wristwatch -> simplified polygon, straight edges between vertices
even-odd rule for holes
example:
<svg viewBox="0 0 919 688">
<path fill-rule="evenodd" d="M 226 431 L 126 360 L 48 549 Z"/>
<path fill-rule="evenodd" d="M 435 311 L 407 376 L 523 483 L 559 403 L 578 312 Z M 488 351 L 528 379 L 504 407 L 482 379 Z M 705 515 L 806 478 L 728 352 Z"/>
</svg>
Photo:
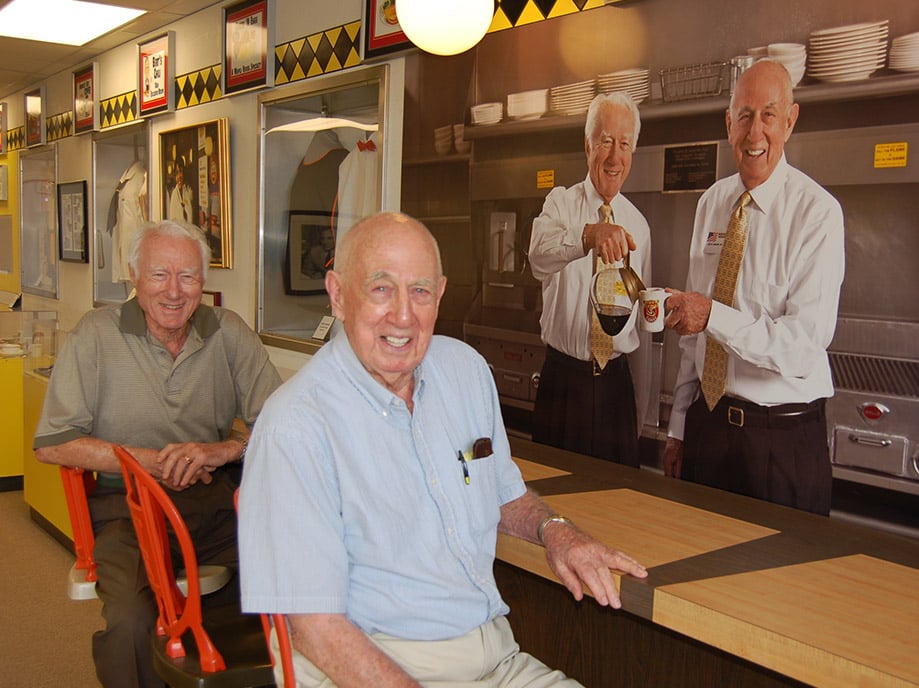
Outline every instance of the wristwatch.
<svg viewBox="0 0 919 688">
<path fill-rule="evenodd" d="M 553 522 L 569 524 L 569 525 L 574 526 L 574 524 L 572 520 L 564 516 L 557 514 L 550 514 L 543 518 L 539 524 L 538 524 L 536 533 L 538 542 L 543 545 L 545 544 L 543 538 L 544 529 L 548 524 Z"/>
</svg>

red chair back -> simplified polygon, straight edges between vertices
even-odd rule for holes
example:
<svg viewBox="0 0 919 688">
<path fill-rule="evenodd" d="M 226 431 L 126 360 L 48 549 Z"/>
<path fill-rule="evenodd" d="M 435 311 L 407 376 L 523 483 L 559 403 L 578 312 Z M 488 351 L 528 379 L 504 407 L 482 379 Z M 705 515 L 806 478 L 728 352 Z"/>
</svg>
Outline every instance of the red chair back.
<svg viewBox="0 0 919 688">
<path fill-rule="evenodd" d="M 116 444 L 114 451 L 119 460 L 126 485 L 127 501 L 150 584 L 156 598 L 159 614 L 156 633 L 166 638 L 166 654 L 173 659 L 187 656 L 181 638 L 187 631 L 191 631 L 199 653 L 201 669 L 208 672 L 224 671 L 226 664 L 202 625 L 201 594 L 197 559 L 192 541 L 182 517 L 165 491 L 128 451 Z M 178 542 L 188 582 L 188 594 L 184 596 L 176 582 L 168 534 L 170 528 Z"/>
<path fill-rule="evenodd" d="M 74 548 L 76 557 L 75 568 L 85 571 L 85 581 L 92 582 L 97 581 L 96 566 L 93 556 L 94 538 L 87 497 L 95 490 L 96 480 L 94 473 L 78 467 L 61 466 L 60 471 L 73 533 Z"/>
<path fill-rule="evenodd" d="M 276 665 L 276 661 L 271 645 L 271 629 L 273 625 L 276 630 L 280 653 L 284 688 L 296 688 L 295 674 L 293 665 L 291 641 L 285 615 L 280 613 L 270 614 L 264 613 L 260 615 L 268 651 L 272 664 Z M 238 513 L 239 487 L 234 492 L 234 504 Z"/>
</svg>

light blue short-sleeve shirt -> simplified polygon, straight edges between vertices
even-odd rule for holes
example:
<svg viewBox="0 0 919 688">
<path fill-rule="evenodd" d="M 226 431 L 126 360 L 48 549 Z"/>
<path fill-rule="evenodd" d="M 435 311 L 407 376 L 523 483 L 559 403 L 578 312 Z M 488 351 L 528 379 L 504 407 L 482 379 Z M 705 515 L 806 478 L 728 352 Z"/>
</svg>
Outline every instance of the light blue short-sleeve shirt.
<svg viewBox="0 0 919 688">
<path fill-rule="evenodd" d="M 526 488 L 511 457 L 493 378 L 481 356 L 459 340 L 436 336 L 415 373 L 414 412 L 370 376 L 357 359 L 343 333 L 321 349 L 310 362 L 270 398 L 259 417 L 248 450 L 240 500 L 240 559 L 243 609 L 248 612 L 343 613 L 366 633 L 381 632 L 408 639 L 431 640 L 458 636 L 507 611 L 492 575 L 500 506 L 523 495 Z M 490 438 L 493 454 L 466 462 L 468 484 L 457 452 L 471 453 L 475 439 Z"/>
</svg>

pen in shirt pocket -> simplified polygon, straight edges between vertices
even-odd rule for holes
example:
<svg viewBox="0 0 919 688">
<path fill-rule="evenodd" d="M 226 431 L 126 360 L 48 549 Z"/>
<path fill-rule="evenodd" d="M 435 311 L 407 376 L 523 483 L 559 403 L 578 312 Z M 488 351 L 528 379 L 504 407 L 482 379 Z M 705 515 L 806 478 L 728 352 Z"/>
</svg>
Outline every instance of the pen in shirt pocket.
<svg viewBox="0 0 919 688">
<path fill-rule="evenodd" d="M 491 438 L 485 437 L 476 439 L 471 450 L 466 452 L 459 450 L 457 452 L 457 458 L 462 467 L 464 480 L 468 486 L 470 483 L 470 477 L 467 462 L 474 460 L 489 457 L 492 453 Z"/>
</svg>

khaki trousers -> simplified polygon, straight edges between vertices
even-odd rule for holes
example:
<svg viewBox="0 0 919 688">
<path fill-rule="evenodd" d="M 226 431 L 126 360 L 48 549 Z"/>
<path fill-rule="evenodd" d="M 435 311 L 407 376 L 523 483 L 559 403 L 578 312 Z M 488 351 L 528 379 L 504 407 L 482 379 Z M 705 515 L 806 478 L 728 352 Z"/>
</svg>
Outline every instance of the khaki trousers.
<svg viewBox="0 0 919 688">
<path fill-rule="evenodd" d="M 421 641 L 405 640 L 384 634 L 372 634 L 370 639 L 409 674 L 427 688 L 583 688 L 582 684 L 568 678 L 561 672 L 550 669 L 533 656 L 520 651 L 506 617 L 499 617 L 462 636 L 452 639 L 437 641 Z M 335 684 L 304 656 L 294 649 L 293 660 L 298 688 L 334 688 Z M 279 686 L 284 684 L 279 660 L 274 671 Z M 280 656 L 274 631 L 272 631 L 272 646 L 276 659 Z"/>
</svg>

